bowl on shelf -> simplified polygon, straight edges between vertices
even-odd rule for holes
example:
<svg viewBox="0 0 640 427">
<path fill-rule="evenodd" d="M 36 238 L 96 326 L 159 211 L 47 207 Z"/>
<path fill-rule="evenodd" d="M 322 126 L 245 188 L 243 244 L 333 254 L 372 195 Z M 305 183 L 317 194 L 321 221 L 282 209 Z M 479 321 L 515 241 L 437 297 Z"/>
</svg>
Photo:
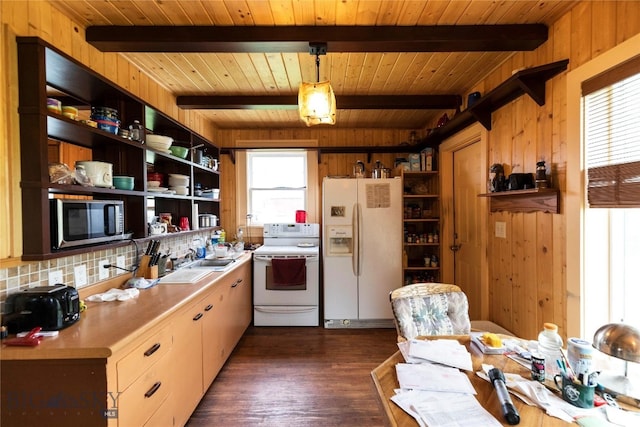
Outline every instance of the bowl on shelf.
<svg viewBox="0 0 640 427">
<path fill-rule="evenodd" d="M 134 177 L 128 176 L 113 176 L 113 184 L 116 189 L 127 190 L 133 190 L 134 188 Z"/>
<path fill-rule="evenodd" d="M 150 188 L 156 188 L 160 187 L 161 181 L 152 180 L 148 180 L 147 182 L 147 186 Z"/>
<path fill-rule="evenodd" d="M 169 174 L 169 176 L 168 183 L 170 187 L 180 186 L 184 186 L 185 187 L 189 185 L 189 177 L 185 175 L 173 174 Z"/>
<path fill-rule="evenodd" d="M 72 120 L 76 120 L 78 115 L 78 110 L 76 107 L 70 106 L 62 106 L 62 115 Z"/>
<path fill-rule="evenodd" d="M 53 112 L 59 114 L 62 112 L 62 106 L 61 101 L 58 100 L 54 98 L 47 98 L 47 108 L 48 110 Z"/>
<path fill-rule="evenodd" d="M 167 152 L 170 148 L 173 142 L 173 138 L 167 136 L 151 134 L 146 134 L 146 142 L 148 146 L 157 150 Z"/>
<path fill-rule="evenodd" d="M 188 148 L 179 146 L 171 146 L 170 149 L 171 153 L 175 156 L 184 159 L 187 157 L 189 150 Z"/>
<path fill-rule="evenodd" d="M 118 116 L 118 111 L 117 109 L 101 106 L 91 107 L 91 118 L 95 120 L 96 119 L 109 120 L 118 121 L 119 117 Z"/>
<path fill-rule="evenodd" d="M 188 187 L 184 186 L 172 186 L 168 188 L 170 189 L 169 190 L 175 191 L 175 194 L 178 195 L 188 195 Z"/>
<path fill-rule="evenodd" d="M 117 135 L 118 134 L 119 126 L 119 122 L 115 122 L 108 120 L 96 120 L 98 129 Z"/>
</svg>

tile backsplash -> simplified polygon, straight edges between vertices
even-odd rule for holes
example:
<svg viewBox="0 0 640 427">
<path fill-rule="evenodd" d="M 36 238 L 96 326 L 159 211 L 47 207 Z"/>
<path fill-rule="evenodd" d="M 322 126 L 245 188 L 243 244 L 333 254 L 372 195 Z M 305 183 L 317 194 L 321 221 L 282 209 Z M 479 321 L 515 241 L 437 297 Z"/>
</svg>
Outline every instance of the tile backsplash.
<svg viewBox="0 0 640 427">
<path fill-rule="evenodd" d="M 59 282 L 49 283 L 50 273 L 54 275 L 59 272 L 62 277 L 62 283 L 79 289 L 93 284 L 102 280 L 99 275 L 100 261 L 107 260 L 109 264 L 116 265 L 117 257 L 124 256 L 126 268 L 131 269 L 136 265 L 139 255 L 143 253 L 147 245 L 146 241 L 134 243 L 129 245 L 112 249 L 90 251 L 86 253 L 43 261 L 26 262 L 18 266 L 0 269 L 0 313 L 4 313 L 4 305 L 7 295 L 32 287 L 53 285 Z M 172 257 L 183 257 L 193 245 L 196 238 L 211 239 L 211 232 L 180 234 L 161 237 L 160 251 L 164 253 L 170 251 Z M 79 286 L 75 283 L 74 268 L 85 264 L 87 285 Z M 108 277 L 111 278 L 128 273 L 113 267 L 108 269 Z"/>
</svg>

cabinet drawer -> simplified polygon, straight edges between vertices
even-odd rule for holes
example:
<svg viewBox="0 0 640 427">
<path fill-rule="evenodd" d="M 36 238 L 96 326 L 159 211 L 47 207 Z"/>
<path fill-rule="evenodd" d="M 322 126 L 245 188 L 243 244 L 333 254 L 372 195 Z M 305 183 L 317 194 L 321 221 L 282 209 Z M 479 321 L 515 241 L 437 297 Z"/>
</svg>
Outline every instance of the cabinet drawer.
<svg viewBox="0 0 640 427">
<path fill-rule="evenodd" d="M 171 328 L 167 327 L 146 340 L 134 350 L 117 362 L 118 386 L 119 391 L 125 391 L 130 384 L 138 378 L 138 376 L 164 356 L 171 348 L 172 344 Z"/>
<path fill-rule="evenodd" d="M 173 427 L 173 423 L 174 415 L 173 406 L 171 403 L 171 399 L 172 395 L 170 394 L 161 404 L 159 408 L 147 421 L 144 425 L 144 427 Z"/>
<path fill-rule="evenodd" d="M 118 417 L 118 425 L 122 427 L 137 426 L 141 426 L 152 416 L 169 394 L 172 386 L 171 381 L 170 356 L 170 352 L 168 352 L 146 371 L 142 372 L 139 378 L 124 392 L 119 396 Z"/>
</svg>

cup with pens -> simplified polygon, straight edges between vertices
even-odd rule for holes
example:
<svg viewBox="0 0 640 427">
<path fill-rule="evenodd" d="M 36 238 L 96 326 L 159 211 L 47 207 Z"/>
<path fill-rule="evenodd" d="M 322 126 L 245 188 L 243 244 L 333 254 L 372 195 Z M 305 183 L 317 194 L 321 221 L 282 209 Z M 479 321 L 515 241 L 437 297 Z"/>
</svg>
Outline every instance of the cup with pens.
<svg viewBox="0 0 640 427">
<path fill-rule="evenodd" d="M 594 397 L 597 384 L 597 379 L 595 375 L 584 375 L 581 373 L 577 377 L 566 360 L 563 355 L 562 360 L 556 360 L 561 373 L 554 376 L 554 381 L 556 385 L 562 392 L 562 398 L 566 401 L 577 407 L 584 408 L 592 408 L 594 405 Z M 558 383 L 561 378 L 561 384 Z"/>
</svg>

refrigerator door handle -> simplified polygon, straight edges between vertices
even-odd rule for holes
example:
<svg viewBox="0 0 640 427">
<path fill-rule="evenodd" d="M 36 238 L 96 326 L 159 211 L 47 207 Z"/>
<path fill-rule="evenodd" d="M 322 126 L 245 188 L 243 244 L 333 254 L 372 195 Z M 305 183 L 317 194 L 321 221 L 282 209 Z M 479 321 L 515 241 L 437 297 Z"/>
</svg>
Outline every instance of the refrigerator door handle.
<svg viewBox="0 0 640 427">
<path fill-rule="evenodd" d="M 360 272 L 358 268 L 358 219 L 358 204 L 354 202 L 351 212 L 351 234 L 353 241 L 353 249 L 351 252 L 351 268 L 354 276 L 359 276 Z"/>
<path fill-rule="evenodd" d="M 354 249 L 353 247 L 352 260 L 352 268 L 353 272 L 356 277 L 360 276 L 360 203 L 355 203 L 353 207 L 352 214 L 352 228 L 353 226 L 352 234 Z"/>
</svg>

